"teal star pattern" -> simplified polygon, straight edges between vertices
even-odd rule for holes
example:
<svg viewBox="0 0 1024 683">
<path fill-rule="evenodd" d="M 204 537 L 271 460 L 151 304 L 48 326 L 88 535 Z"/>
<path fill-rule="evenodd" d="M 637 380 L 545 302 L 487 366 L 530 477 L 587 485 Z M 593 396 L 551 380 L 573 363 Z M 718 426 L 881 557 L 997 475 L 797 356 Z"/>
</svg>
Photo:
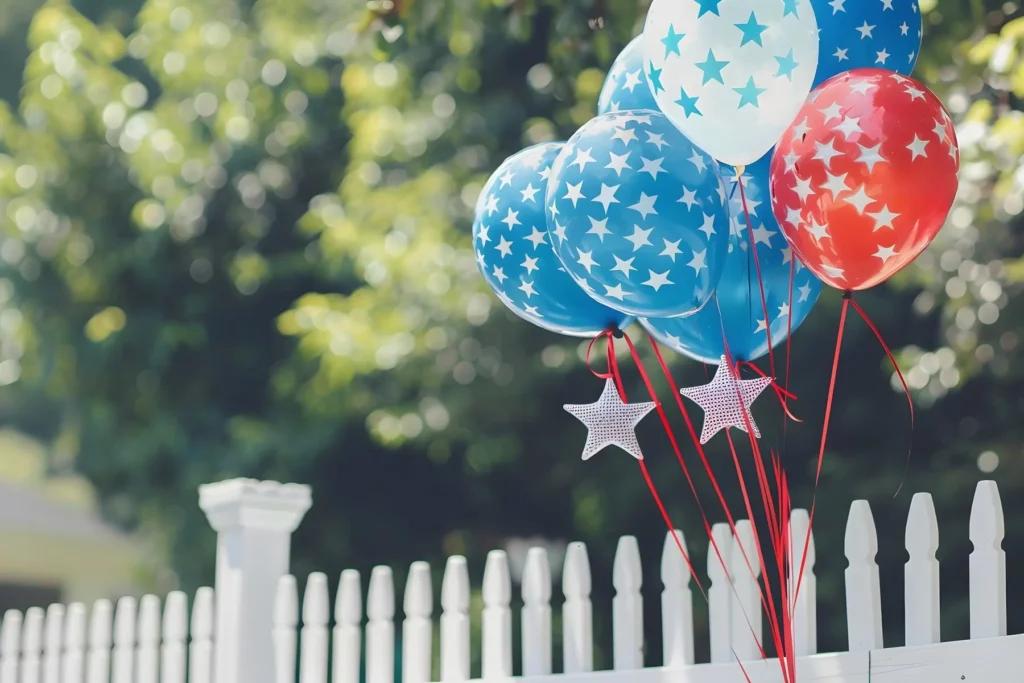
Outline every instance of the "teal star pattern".
<svg viewBox="0 0 1024 683">
<path fill-rule="evenodd" d="M 722 61 L 716 60 L 713 51 L 709 49 L 706 61 L 696 63 L 696 65 L 703 73 L 703 80 L 702 85 L 708 83 L 713 80 L 716 80 L 724 85 L 724 81 L 722 73 L 722 69 L 729 64 L 729 61 Z"/>
<path fill-rule="evenodd" d="M 746 23 L 734 25 L 743 32 L 741 47 L 749 43 L 756 43 L 758 46 L 763 47 L 761 35 L 768 27 L 757 22 L 755 12 L 752 11 Z"/>
<path fill-rule="evenodd" d="M 661 80 L 662 69 L 655 69 L 653 63 L 650 63 L 648 73 L 648 77 L 653 93 L 656 94 L 664 90 Z"/>
<path fill-rule="evenodd" d="M 794 71 L 799 65 L 794 58 L 794 50 L 790 49 L 789 53 L 784 57 L 775 57 L 779 65 L 776 77 L 785 77 L 792 81 Z"/>
<path fill-rule="evenodd" d="M 759 151 L 761 156 L 779 139 L 788 122 L 794 119 L 808 96 L 819 64 L 819 50 L 830 49 L 819 29 L 816 3 L 825 3 L 828 13 L 834 9 L 827 3 L 852 5 L 856 2 L 877 3 L 881 6 L 917 0 L 651 0 L 642 38 L 646 81 L 658 106 L 684 133 L 720 162 L 732 165 L 749 164 Z"/>
<path fill-rule="evenodd" d="M 759 107 L 758 97 L 767 90 L 764 88 L 758 88 L 755 83 L 753 77 L 750 77 L 746 85 L 741 88 L 733 88 L 741 97 L 737 108 L 741 108 L 749 104 L 755 107 Z"/>
<path fill-rule="evenodd" d="M 684 89 L 680 87 L 680 97 L 675 103 L 682 107 L 687 118 L 688 118 L 692 115 L 702 116 L 702 113 L 697 106 L 698 97 L 689 97 Z"/>
<path fill-rule="evenodd" d="M 721 0 L 696 0 L 696 3 L 701 7 L 698 15 L 698 19 L 708 13 L 711 13 L 720 16 L 719 7 Z"/>
<path fill-rule="evenodd" d="M 665 58 L 667 59 L 670 54 L 681 55 L 679 44 L 686 34 L 675 32 L 674 25 L 670 25 L 669 30 L 665 37 L 661 41 L 665 47 Z"/>
</svg>

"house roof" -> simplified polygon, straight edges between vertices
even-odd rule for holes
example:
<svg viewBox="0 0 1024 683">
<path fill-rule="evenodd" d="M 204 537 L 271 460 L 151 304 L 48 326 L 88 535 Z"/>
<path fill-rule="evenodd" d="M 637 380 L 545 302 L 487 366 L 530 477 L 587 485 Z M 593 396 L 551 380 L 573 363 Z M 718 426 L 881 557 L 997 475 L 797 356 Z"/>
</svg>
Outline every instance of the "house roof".
<svg viewBox="0 0 1024 683">
<path fill-rule="evenodd" d="M 37 492 L 0 480 L 0 531 L 13 531 L 37 533 L 87 540 L 114 542 L 129 542 L 129 536 L 104 521 L 92 511 L 54 501 Z"/>
</svg>

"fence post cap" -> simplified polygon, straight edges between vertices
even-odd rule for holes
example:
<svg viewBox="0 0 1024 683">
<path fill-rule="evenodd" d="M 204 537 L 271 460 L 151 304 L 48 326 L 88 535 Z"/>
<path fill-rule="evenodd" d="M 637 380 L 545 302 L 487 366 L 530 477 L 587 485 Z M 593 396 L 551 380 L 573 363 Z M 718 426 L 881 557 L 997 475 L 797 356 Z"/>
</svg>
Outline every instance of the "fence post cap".
<svg viewBox="0 0 1024 683">
<path fill-rule="evenodd" d="M 278 482 L 239 478 L 201 486 L 199 490 L 199 505 L 206 515 L 212 527 L 218 532 L 237 527 L 259 528 L 291 533 L 296 529 L 312 503 L 311 488 L 305 485 L 293 484 L 282 484 Z"/>
</svg>

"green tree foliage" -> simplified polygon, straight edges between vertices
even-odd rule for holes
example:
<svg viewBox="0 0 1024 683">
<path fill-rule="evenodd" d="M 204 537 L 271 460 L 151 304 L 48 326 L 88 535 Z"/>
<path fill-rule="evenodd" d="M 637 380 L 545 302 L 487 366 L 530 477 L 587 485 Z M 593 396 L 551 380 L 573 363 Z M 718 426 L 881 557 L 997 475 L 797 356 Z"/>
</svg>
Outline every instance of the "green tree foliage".
<svg viewBox="0 0 1024 683">
<path fill-rule="evenodd" d="M 197 484 L 237 475 L 311 482 L 317 503 L 296 539 L 297 570 L 359 568 L 465 552 L 478 573 L 485 552 L 512 534 L 590 541 L 596 577 L 608 576 L 615 536 L 634 532 L 653 561 L 664 529 L 635 466 L 611 452 L 583 466 L 576 458 L 583 431 L 558 408 L 600 391 L 582 362 L 583 348 L 515 320 L 483 287 L 469 245 L 470 212 L 489 171 L 524 144 L 565 138 L 592 116 L 604 73 L 619 49 L 640 29 L 645 6 L 632 0 L 256 0 L 157 0 L 76 4 L 50 0 L 34 14 L 27 32 L 31 52 L 17 87 L 5 73 L 0 94 L 17 103 L 0 108 L 0 299 L 0 403 L 3 419 L 54 443 L 53 468 L 78 468 L 98 486 L 111 519 L 165 535 L 185 584 L 210 580 L 211 538 L 194 504 Z M 1022 388 L 1020 283 L 1024 278 L 1019 214 L 1024 207 L 1021 28 L 1014 5 L 992 1 L 924 0 L 926 47 L 918 73 L 945 98 L 961 127 L 965 185 L 946 231 L 915 267 L 861 300 L 900 355 L 918 405 L 914 452 L 903 491 L 932 490 L 942 522 L 947 637 L 965 634 L 966 522 L 975 480 L 997 475 L 1009 515 L 1010 561 L 1023 562 Z M 851 321 L 845 344 L 817 520 L 824 647 L 843 647 L 842 552 L 841 533 L 850 499 L 867 496 L 876 510 L 887 604 L 898 606 L 906 493 L 897 496 L 911 434 L 906 410 L 871 331 Z M 782 451 L 800 505 L 809 505 L 839 300 L 829 293 L 793 341 L 791 383 L 803 423 L 782 429 L 777 407 L 762 401 L 763 447 Z M 642 435 L 660 491 L 693 540 L 701 537 L 700 513 L 653 419 Z M 702 383 L 706 369 L 680 360 L 673 365 L 680 383 Z M 736 478 L 719 443 L 712 454 L 723 482 Z M 4 54 L 17 61 L 16 33 L 5 24 Z M 698 491 L 717 520 L 707 482 Z M 649 586 L 657 586 L 655 561 L 648 562 Z M 899 620 L 885 624 L 899 643 Z M 611 589 L 598 577 L 598 600 Z"/>
</svg>

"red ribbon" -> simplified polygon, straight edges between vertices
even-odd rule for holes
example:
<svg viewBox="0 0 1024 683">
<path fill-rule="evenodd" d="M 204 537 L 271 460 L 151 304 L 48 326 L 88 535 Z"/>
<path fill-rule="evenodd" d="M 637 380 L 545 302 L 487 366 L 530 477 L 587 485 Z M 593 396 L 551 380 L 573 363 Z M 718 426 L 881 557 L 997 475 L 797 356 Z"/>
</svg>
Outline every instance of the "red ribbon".
<svg viewBox="0 0 1024 683">
<path fill-rule="evenodd" d="M 791 265 L 789 277 L 788 292 L 788 304 L 790 313 L 787 317 L 786 359 L 786 366 L 785 387 L 790 386 L 791 351 L 792 330 L 793 308 L 793 294 L 795 275 L 796 259 L 793 255 L 790 262 Z M 787 422 L 783 419 L 783 449 L 785 444 Z M 784 408 L 788 408 L 784 402 Z"/>
<path fill-rule="evenodd" d="M 795 422 L 802 423 L 802 420 L 795 417 L 788 407 L 787 399 L 795 401 L 798 397 L 780 386 L 773 380 L 770 386 L 778 398 L 785 415 Z M 737 375 L 741 367 L 747 367 L 751 369 L 763 378 L 769 377 L 760 368 L 753 363 L 748 361 L 737 361 Z"/>
<path fill-rule="evenodd" d="M 600 378 L 612 380 L 623 403 L 628 402 L 614 347 L 616 331 L 606 330 L 595 337 L 588 346 L 586 357 L 586 362 L 592 373 Z M 638 460 L 642 474 L 654 501 L 665 524 L 680 552 L 694 581 L 702 595 L 707 599 L 706 593 L 693 566 L 689 556 L 675 532 L 676 528 L 656 487 L 645 462 Z M 603 338 L 607 340 L 606 350 L 607 372 L 601 373 L 590 367 L 590 356 L 597 341 Z M 645 377 L 645 381 L 659 412 L 663 412 L 657 398 Z M 674 436 L 669 425 L 665 421 L 665 427 L 674 445 Z M 710 527 L 705 519 L 705 525 L 708 529 L 710 534 Z"/>
<path fill-rule="evenodd" d="M 902 385 L 907 401 L 910 413 L 911 431 L 911 442 L 908 449 L 903 477 L 894 497 L 898 495 L 904 485 L 909 468 L 909 464 L 913 446 L 913 435 L 915 427 L 915 416 L 913 400 L 907 383 L 889 347 L 886 343 L 877 327 L 855 300 L 851 296 L 850 303 L 875 335 L 892 365 Z"/>
<path fill-rule="evenodd" d="M 809 513 L 809 522 L 799 569 L 797 576 L 797 589 L 793 597 L 794 605 L 798 596 L 802 578 L 805 569 L 811 532 L 815 515 L 817 491 L 820 479 L 832 408 L 838 368 L 846 320 L 849 306 L 852 301 L 852 294 L 848 292 L 844 296 L 838 328 L 825 411 L 815 475 L 812 502 Z"/>
<path fill-rule="evenodd" d="M 753 233 L 752 223 L 747 205 L 742 177 L 742 169 L 737 169 L 737 178 L 743 211 L 745 216 L 748 238 L 752 253 L 759 286 L 760 295 L 765 321 L 771 373 L 773 377 L 776 375 L 771 330 L 771 322 L 769 316 L 762 274 L 757 251 L 757 242 Z"/>
</svg>

